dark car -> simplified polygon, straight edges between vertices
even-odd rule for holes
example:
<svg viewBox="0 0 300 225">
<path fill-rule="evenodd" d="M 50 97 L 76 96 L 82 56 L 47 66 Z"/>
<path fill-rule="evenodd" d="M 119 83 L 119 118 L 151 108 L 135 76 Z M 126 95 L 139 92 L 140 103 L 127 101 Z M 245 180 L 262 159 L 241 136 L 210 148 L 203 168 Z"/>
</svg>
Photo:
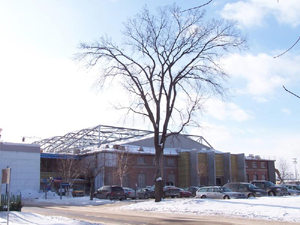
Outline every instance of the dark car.
<svg viewBox="0 0 300 225">
<path fill-rule="evenodd" d="M 285 184 L 285 186 L 289 189 L 300 191 L 300 185 L 294 184 Z"/>
<path fill-rule="evenodd" d="M 222 187 L 226 187 L 236 192 L 240 192 L 244 193 L 247 197 L 247 198 L 254 197 L 258 197 L 267 196 L 267 192 L 264 190 L 260 189 L 254 185 L 250 183 L 244 182 L 229 182 L 231 183 L 227 183 Z"/>
<path fill-rule="evenodd" d="M 137 194 L 138 198 L 143 199 L 154 198 L 155 196 L 155 190 L 152 188 L 142 188 L 137 190 Z"/>
<path fill-rule="evenodd" d="M 179 198 L 180 196 L 180 188 L 173 186 L 165 186 L 163 189 L 163 198 L 168 197 L 174 198 L 177 197 Z"/>
<path fill-rule="evenodd" d="M 256 181 L 251 181 L 251 183 L 259 188 L 264 190 L 267 191 L 268 195 L 271 196 L 284 196 L 289 195 L 287 188 L 277 185 L 270 181 L 258 180 L 254 180 Z"/>
<path fill-rule="evenodd" d="M 124 191 L 122 187 L 114 185 L 110 186 L 104 186 L 100 188 L 94 193 L 94 197 L 101 199 L 111 199 L 109 200 L 117 199 L 122 200 L 126 199 L 126 196 Z"/>
<path fill-rule="evenodd" d="M 186 190 L 192 193 L 192 196 L 195 197 L 196 195 L 197 190 L 201 187 L 198 186 L 191 186 L 186 189 Z"/>
<path fill-rule="evenodd" d="M 197 198 L 203 198 L 222 199 L 242 199 L 246 198 L 246 197 L 245 193 L 239 192 L 235 192 L 230 189 L 226 187 L 216 186 L 206 186 L 208 187 L 203 187 L 197 190 L 196 195 Z"/>
<path fill-rule="evenodd" d="M 284 187 L 287 189 L 289 195 L 295 196 L 299 196 L 300 194 L 300 190 L 296 190 L 288 187 L 288 186 L 284 184 L 280 184 L 279 186 Z"/>
<path fill-rule="evenodd" d="M 191 197 L 192 195 L 192 193 L 188 191 L 181 188 L 179 188 L 180 192 L 180 197 Z"/>
</svg>

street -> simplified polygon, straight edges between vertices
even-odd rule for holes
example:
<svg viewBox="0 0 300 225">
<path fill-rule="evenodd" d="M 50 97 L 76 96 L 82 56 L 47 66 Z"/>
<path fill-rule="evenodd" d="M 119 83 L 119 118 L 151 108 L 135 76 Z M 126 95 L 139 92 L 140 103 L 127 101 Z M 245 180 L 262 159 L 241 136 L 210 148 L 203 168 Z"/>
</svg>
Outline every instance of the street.
<svg viewBox="0 0 300 225">
<path fill-rule="evenodd" d="M 158 213 L 139 211 L 119 210 L 118 207 L 128 204 L 136 204 L 132 201 L 124 201 L 122 202 L 117 202 L 113 204 L 94 206 L 78 206 L 41 204 L 31 203 L 33 204 L 26 203 L 22 209 L 22 212 L 34 213 L 51 216 L 61 216 L 92 223 L 115 225 L 125 224 L 140 225 L 154 225 L 161 224 L 165 225 L 172 224 L 177 224 L 194 225 L 198 224 L 209 225 L 249 225 L 254 223 L 262 225 L 272 225 L 276 224 L 280 225 L 285 224 L 295 224 L 293 223 L 257 220 L 253 221 L 254 220 L 236 218 L 220 217 L 208 217 L 192 215 Z"/>
</svg>

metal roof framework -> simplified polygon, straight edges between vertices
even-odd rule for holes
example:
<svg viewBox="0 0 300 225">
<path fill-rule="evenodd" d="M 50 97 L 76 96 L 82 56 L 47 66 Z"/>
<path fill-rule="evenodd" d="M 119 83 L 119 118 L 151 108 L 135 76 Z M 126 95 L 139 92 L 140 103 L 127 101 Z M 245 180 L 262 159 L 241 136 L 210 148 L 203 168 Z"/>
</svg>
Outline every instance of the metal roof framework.
<svg viewBox="0 0 300 225">
<path fill-rule="evenodd" d="M 136 139 L 143 138 L 154 134 L 153 131 L 128 128 L 109 126 L 104 125 L 100 125 L 90 128 L 83 129 L 78 131 L 68 133 L 63 136 L 55 136 L 47 139 L 43 139 L 32 143 L 38 144 L 43 152 L 44 153 L 58 153 L 64 154 L 73 153 L 77 150 L 79 154 L 85 149 L 89 147 L 97 146 L 99 147 L 104 144 L 116 143 L 116 142 Z M 212 147 L 202 136 L 190 135 L 184 135 L 202 144 L 205 142 L 208 146 L 212 148 Z"/>
<path fill-rule="evenodd" d="M 63 136 L 56 136 L 38 141 L 34 142 L 34 144 L 38 144 L 44 153 L 71 153 L 75 150 L 82 150 L 87 147 L 96 146 L 100 147 L 103 144 L 107 144 L 119 141 L 128 140 L 128 139 L 144 137 L 148 135 L 153 134 L 153 131 L 142 130 L 127 128 L 108 126 L 103 125 L 99 125 L 94 127 L 90 128 L 83 129 L 78 131 L 68 133 Z"/>
</svg>

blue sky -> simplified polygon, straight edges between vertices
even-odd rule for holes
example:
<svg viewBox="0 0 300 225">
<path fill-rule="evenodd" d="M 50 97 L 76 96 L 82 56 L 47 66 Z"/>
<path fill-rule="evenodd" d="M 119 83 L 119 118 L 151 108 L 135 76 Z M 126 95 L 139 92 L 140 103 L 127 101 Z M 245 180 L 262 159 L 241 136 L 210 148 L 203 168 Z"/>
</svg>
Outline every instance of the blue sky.
<svg viewBox="0 0 300 225">
<path fill-rule="evenodd" d="M 78 51 L 77 47 L 80 42 L 91 42 L 106 34 L 117 41 L 121 40 L 120 32 L 126 19 L 136 15 L 145 4 L 152 10 L 161 5 L 163 1 L 123 0 L 100 0 L 96 1 L 56 0 L 31 1 L 1 0 L 0 5 L 0 94 L 1 98 L 0 119 L 0 126 L 3 130 L 1 140 L 5 141 L 20 142 L 23 136 L 45 138 L 66 133 L 100 124 L 148 129 L 142 121 L 128 121 L 124 124 L 119 112 L 113 111 L 110 103 L 125 97 L 117 87 L 108 88 L 105 92 L 98 92 L 92 87 L 97 75 L 96 71 L 84 69 L 72 60 L 74 54 Z M 206 7 L 207 16 L 238 21 L 240 30 L 248 37 L 249 50 L 225 56 L 223 63 L 230 77 L 226 85 L 231 91 L 231 97 L 225 102 L 215 99 L 207 100 L 205 112 L 198 118 L 203 128 L 191 130 L 192 134 L 203 135 L 214 148 L 226 152 L 260 155 L 272 159 L 285 158 L 290 164 L 290 171 L 295 171 L 291 159 L 297 157 L 300 165 L 300 100 L 284 91 L 282 84 L 300 96 L 300 43 L 285 55 L 275 59 L 272 57 L 288 49 L 300 36 L 300 0 L 278 1 L 274 0 L 215 1 Z M 187 9 L 205 3 L 205 1 L 183 0 L 175 3 L 183 9 Z M 163 4 L 171 4 L 175 2 L 166 0 Z M 28 143 L 34 139 L 27 138 Z"/>
</svg>

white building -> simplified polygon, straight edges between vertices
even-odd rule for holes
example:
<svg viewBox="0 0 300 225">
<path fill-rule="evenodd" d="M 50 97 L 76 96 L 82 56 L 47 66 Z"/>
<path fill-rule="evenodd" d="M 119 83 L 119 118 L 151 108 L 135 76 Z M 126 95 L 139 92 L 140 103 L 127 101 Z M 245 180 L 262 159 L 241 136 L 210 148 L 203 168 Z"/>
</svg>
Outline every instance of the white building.
<svg viewBox="0 0 300 225">
<path fill-rule="evenodd" d="M 11 183 L 10 187 L 11 193 L 17 193 L 21 192 L 25 190 L 32 190 L 39 191 L 40 187 L 40 146 L 33 144 L 26 144 L 14 143 L 0 142 L 0 182 L 2 179 L 2 169 L 11 168 Z M 1 184 L 2 193 L 4 193 L 6 189 L 5 184 Z"/>
</svg>

